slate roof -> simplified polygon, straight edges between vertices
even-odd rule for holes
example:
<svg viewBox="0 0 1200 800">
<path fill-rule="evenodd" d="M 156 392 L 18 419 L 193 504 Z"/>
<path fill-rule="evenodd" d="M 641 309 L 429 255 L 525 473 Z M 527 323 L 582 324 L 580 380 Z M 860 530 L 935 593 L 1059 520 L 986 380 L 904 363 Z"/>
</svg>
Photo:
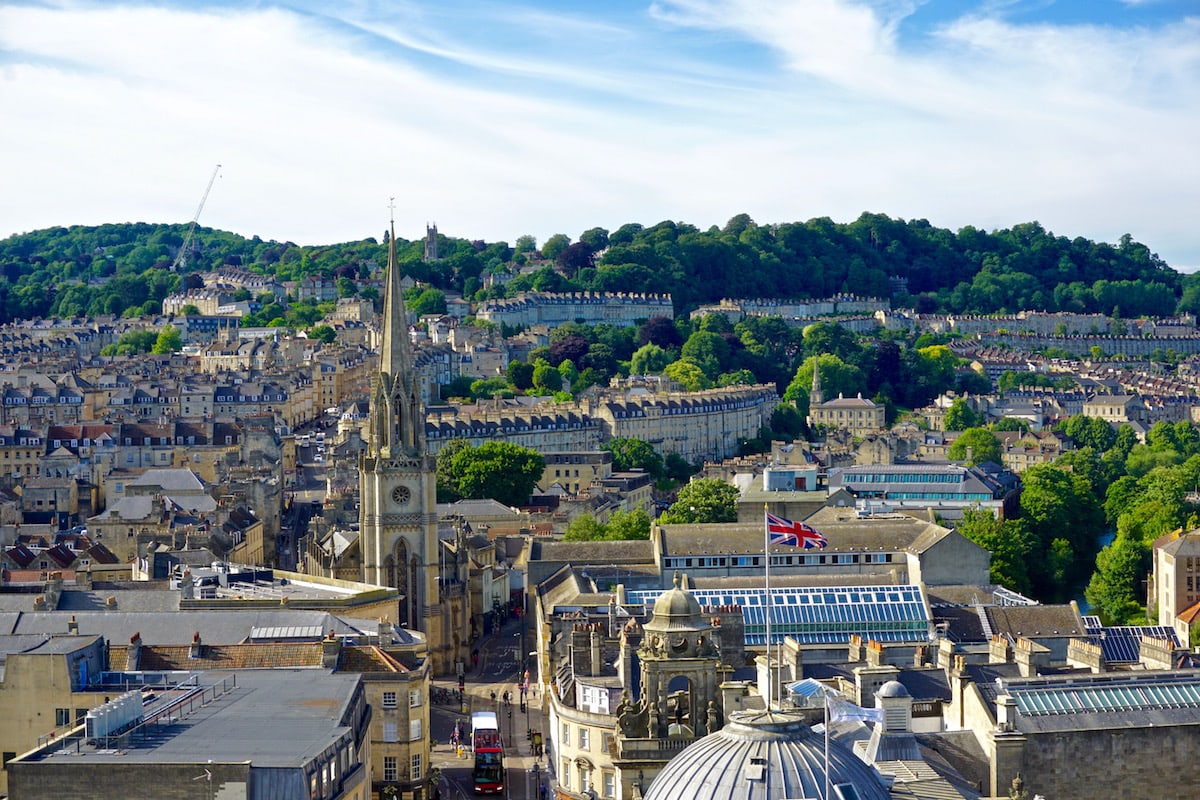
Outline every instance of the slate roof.
<svg viewBox="0 0 1200 800">
<path fill-rule="evenodd" d="M 1005 606 L 989 606 L 984 609 L 993 633 L 1006 635 L 1014 639 L 1019 636 L 1030 638 L 1063 637 L 1086 637 L 1086 630 L 1076 605 Z"/>
<path fill-rule="evenodd" d="M 215 645 L 201 644 L 199 658 L 191 658 L 191 645 L 142 645 L 139 654 L 139 669 L 154 671 L 232 669 L 315 668 L 321 666 L 321 642 L 299 643 L 260 643 Z M 124 670 L 130 645 L 110 645 L 108 649 L 109 669 L 116 671 Z"/>
</svg>

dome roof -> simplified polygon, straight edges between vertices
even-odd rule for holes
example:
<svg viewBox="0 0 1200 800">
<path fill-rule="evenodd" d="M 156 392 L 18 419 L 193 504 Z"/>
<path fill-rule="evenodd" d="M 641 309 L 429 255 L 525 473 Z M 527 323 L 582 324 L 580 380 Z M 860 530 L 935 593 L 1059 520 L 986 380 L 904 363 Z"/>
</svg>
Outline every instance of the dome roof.
<svg viewBox="0 0 1200 800">
<path fill-rule="evenodd" d="M 800 797 L 825 797 L 825 740 L 812 731 L 803 712 L 743 711 L 731 713 L 729 723 L 722 729 L 695 742 L 670 761 L 654 780 L 645 795 L 645 800 L 672 800 L 676 798 L 699 797 L 714 800 L 738 800 L 749 797 L 777 800 Z M 889 800 L 890 794 L 879 774 L 842 745 L 831 741 L 829 753 L 830 786 L 851 785 L 861 800 Z"/>
<path fill-rule="evenodd" d="M 655 602 L 651 619 L 643 626 L 646 631 L 692 631 L 709 629 L 712 625 L 704 618 L 700 604 L 691 593 L 681 588 L 681 575 L 676 573 L 674 579 L 674 587 L 662 593 Z"/>
<path fill-rule="evenodd" d="M 884 698 L 896 698 L 909 696 L 909 693 L 905 686 L 897 681 L 892 680 L 885 683 L 877 690 L 877 696 Z"/>
</svg>

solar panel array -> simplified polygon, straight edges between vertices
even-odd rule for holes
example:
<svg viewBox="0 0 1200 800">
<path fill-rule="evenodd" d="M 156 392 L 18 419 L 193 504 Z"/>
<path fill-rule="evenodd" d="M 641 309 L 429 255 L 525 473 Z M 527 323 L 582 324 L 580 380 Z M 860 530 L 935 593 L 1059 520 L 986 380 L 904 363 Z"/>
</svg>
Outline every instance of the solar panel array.
<svg viewBox="0 0 1200 800">
<path fill-rule="evenodd" d="M 835 589 L 804 587 L 773 588 L 770 593 L 771 640 L 774 645 L 789 636 L 802 644 L 846 644 L 853 633 L 879 642 L 926 642 L 930 634 L 930 621 L 924 594 L 918 585 L 886 587 L 839 587 Z M 745 642 L 748 647 L 766 645 L 766 623 L 768 610 L 765 589 L 748 588 L 736 590 L 696 589 L 689 591 L 701 605 L 737 605 L 741 607 L 745 626 Z M 631 603 L 652 604 L 663 590 L 636 590 L 628 593 Z"/>
<path fill-rule="evenodd" d="M 1087 616 L 1083 618 L 1090 641 L 1101 646 L 1103 658 L 1108 663 L 1135 663 L 1140 661 L 1141 637 L 1169 640 L 1175 648 L 1181 647 L 1173 626 L 1117 626 L 1105 627 L 1099 624 L 1099 617 Z"/>
<path fill-rule="evenodd" d="M 1200 708 L 1200 683 L 1194 677 L 1186 680 L 1152 682 L 1142 681 L 1090 684 L 1067 684 L 1054 687 L 1034 686 L 1008 686 L 1008 692 L 1014 699 L 1021 714 L 1033 716 L 1061 715 L 1091 712 L 1113 712 L 1170 708 Z"/>
</svg>

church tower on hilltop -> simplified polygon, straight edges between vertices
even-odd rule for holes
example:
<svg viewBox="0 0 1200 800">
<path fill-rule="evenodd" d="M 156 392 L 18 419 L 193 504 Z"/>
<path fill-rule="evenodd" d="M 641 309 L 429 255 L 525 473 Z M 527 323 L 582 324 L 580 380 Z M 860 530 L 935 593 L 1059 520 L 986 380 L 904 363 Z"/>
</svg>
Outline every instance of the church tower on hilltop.
<svg viewBox="0 0 1200 800">
<path fill-rule="evenodd" d="M 369 432 L 366 450 L 360 457 L 360 536 L 364 582 L 400 589 L 398 623 L 426 634 L 433 674 L 450 672 L 455 661 L 462 659 L 466 644 L 461 592 L 443 599 L 444 591 L 460 584 L 457 559 L 449 559 L 447 576 L 442 576 L 443 553 L 439 542 L 436 497 L 435 459 L 425 448 L 425 411 L 413 358 L 397 260 L 393 219 L 391 226 L 385 286 L 380 362 L 371 386 Z"/>
</svg>

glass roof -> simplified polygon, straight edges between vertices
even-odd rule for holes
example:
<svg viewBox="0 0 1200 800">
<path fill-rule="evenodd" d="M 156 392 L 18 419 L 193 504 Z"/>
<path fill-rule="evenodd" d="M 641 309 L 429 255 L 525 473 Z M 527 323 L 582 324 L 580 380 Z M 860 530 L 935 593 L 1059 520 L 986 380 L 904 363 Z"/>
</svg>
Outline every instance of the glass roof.
<svg viewBox="0 0 1200 800">
<path fill-rule="evenodd" d="M 1176 649 L 1181 646 L 1174 628 L 1170 626 L 1115 626 L 1105 627 L 1100 625 L 1098 617 L 1087 616 L 1083 618 L 1090 641 L 1101 645 L 1103 658 L 1109 663 L 1132 663 L 1140 661 L 1140 649 L 1142 637 L 1169 640 Z"/>
<path fill-rule="evenodd" d="M 775 588 L 770 591 L 771 643 L 779 643 L 789 636 L 802 644 L 845 644 L 853 633 L 879 642 L 925 642 L 930 636 L 930 621 L 924 596 L 919 585 L 882 587 L 839 587 L 835 588 L 793 587 Z M 689 591 L 702 606 L 736 605 L 741 607 L 745 626 L 745 642 L 749 647 L 766 645 L 767 594 L 763 588 L 745 588 L 736 590 L 694 589 Z M 636 590 L 628 593 L 630 603 L 652 604 L 664 590 Z"/>
<path fill-rule="evenodd" d="M 1146 709 L 1177 708 L 1200 708 L 1200 683 L 1192 676 L 1185 680 L 1168 680 L 1149 682 L 1144 680 L 1093 684 L 1084 683 L 1053 686 L 1008 686 L 1007 691 L 1014 699 L 1021 714 L 1029 716 L 1059 715 L 1086 712 L 1113 712 Z"/>
</svg>

